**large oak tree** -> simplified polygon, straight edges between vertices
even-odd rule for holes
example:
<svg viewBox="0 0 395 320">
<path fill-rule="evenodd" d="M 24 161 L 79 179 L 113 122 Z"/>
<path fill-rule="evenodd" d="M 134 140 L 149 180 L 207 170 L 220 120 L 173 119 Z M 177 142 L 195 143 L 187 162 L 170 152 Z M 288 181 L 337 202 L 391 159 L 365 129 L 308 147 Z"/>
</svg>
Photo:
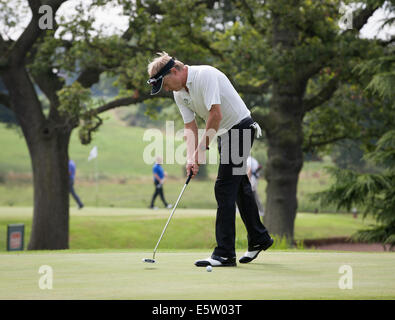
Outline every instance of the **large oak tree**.
<svg viewBox="0 0 395 320">
<path fill-rule="evenodd" d="M 145 85 L 147 61 L 158 51 L 165 50 L 188 64 L 207 63 L 220 68 L 226 73 L 252 109 L 255 117 L 265 131 L 268 145 L 268 158 L 265 174 L 268 184 L 265 222 L 271 233 L 293 239 L 297 204 L 296 194 L 299 174 L 303 164 L 303 150 L 344 138 L 344 130 L 330 130 L 319 133 L 309 130 L 313 113 L 327 105 L 339 89 L 356 78 L 352 71 L 355 64 L 380 53 L 378 41 L 362 40 L 358 33 L 371 15 L 385 2 L 366 0 L 363 8 L 354 13 L 353 30 L 341 31 L 337 25 L 340 1 L 279 0 L 255 1 L 250 0 L 216 1 L 210 0 L 164 1 L 93 1 L 89 6 L 78 5 L 74 18 L 69 20 L 56 14 L 65 0 L 29 0 L 28 7 L 31 13 L 30 22 L 17 39 L 0 37 L 0 76 L 7 90 L 0 94 L 0 103 L 13 110 L 24 135 L 30 154 L 33 172 L 34 194 L 33 223 L 29 249 L 68 249 L 69 204 L 67 163 L 69 142 L 72 131 L 78 127 L 82 143 L 90 143 L 92 132 L 97 130 L 102 122 L 100 114 L 113 108 L 141 102 L 151 98 Z M 107 35 L 93 28 L 94 18 L 90 13 L 109 2 L 121 7 L 123 14 L 129 17 L 127 27 L 121 34 Z M 111 101 L 92 103 L 89 88 L 100 80 L 102 74 L 116 77 L 121 96 Z M 38 23 L 41 17 L 38 9 L 44 4 L 51 6 L 56 19 L 52 30 L 41 29 Z M 45 111 L 38 97 L 38 87 L 48 100 L 49 112 Z M 66 71 L 75 77 L 74 84 L 66 84 L 63 75 Z M 9 8 L 7 2 L 1 1 L 2 7 Z M 172 98 L 164 94 L 159 98 Z"/>
</svg>

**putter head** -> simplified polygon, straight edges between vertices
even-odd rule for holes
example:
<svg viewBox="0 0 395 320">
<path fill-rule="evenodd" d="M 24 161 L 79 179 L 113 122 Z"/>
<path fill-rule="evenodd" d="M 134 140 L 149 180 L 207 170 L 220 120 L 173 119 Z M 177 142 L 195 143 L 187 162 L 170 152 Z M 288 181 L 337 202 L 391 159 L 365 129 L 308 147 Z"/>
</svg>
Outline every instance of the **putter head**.
<svg viewBox="0 0 395 320">
<path fill-rule="evenodd" d="M 153 259 L 145 258 L 144 257 L 143 262 L 150 263 L 155 263 L 155 260 Z"/>
</svg>

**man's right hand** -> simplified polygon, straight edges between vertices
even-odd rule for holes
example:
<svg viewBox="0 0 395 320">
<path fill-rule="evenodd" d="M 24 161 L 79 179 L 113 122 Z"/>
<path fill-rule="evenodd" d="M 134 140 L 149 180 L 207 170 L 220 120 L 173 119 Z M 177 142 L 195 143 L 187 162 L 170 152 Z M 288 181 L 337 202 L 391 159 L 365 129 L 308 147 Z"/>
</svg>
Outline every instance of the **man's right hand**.
<svg viewBox="0 0 395 320">
<path fill-rule="evenodd" d="M 191 171 L 193 173 L 192 178 L 193 179 L 197 174 L 199 170 L 199 165 L 195 163 L 188 163 L 186 166 L 186 172 L 188 177 Z"/>
</svg>

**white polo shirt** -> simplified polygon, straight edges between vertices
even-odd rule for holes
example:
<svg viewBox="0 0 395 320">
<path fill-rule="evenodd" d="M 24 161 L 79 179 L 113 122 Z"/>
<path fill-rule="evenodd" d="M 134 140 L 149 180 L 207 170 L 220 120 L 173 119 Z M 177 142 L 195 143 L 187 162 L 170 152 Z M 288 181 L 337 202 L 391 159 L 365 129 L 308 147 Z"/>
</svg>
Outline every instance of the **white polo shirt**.
<svg viewBox="0 0 395 320">
<path fill-rule="evenodd" d="M 189 94 L 184 88 L 179 91 L 173 91 L 175 101 L 182 115 L 184 123 L 188 123 L 194 120 L 196 114 L 206 121 L 209 115 L 209 111 L 213 104 L 219 104 L 221 108 L 222 118 L 220 123 L 219 130 L 223 129 L 228 130 L 243 119 L 250 116 L 250 112 L 243 101 L 226 76 L 219 70 L 211 66 L 205 65 L 199 66 L 187 66 L 188 72 L 186 86 L 189 90 Z"/>
</svg>

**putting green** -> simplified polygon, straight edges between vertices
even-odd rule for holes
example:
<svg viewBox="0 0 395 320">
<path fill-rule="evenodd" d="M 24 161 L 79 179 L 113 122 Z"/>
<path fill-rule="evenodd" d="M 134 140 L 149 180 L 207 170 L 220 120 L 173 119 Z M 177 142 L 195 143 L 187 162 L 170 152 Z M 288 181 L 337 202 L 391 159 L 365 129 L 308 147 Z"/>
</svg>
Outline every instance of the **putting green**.
<svg viewBox="0 0 395 320">
<path fill-rule="evenodd" d="M 157 299 L 161 300 L 174 299 L 219 299 L 223 300 L 236 299 L 395 299 L 395 253 L 363 253 L 307 251 L 270 251 L 263 253 L 252 263 L 230 268 L 213 268 L 212 272 L 194 266 L 194 261 L 209 256 L 209 251 L 165 251 L 157 253 L 155 264 L 142 263 L 142 258 L 152 258 L 152 252 L 144 251 L 102 251 L 47 251 L 0 254 L 0 299 Z M 39 270 L 43 264 L 52 268 L 52 289 L 40 289 L 39 284 L 48 284 L 48 269 L 40 275 Z M 349 276 L 347 283 L 352 279 L 352 289 L 339 289 L 339 280 L 346 275 Z M 351 267 L 346 274 L 339 273 L 339 268 L 346 265 Z M 238 252 L 239 258 L 243 252 Z"/>
</svg>

